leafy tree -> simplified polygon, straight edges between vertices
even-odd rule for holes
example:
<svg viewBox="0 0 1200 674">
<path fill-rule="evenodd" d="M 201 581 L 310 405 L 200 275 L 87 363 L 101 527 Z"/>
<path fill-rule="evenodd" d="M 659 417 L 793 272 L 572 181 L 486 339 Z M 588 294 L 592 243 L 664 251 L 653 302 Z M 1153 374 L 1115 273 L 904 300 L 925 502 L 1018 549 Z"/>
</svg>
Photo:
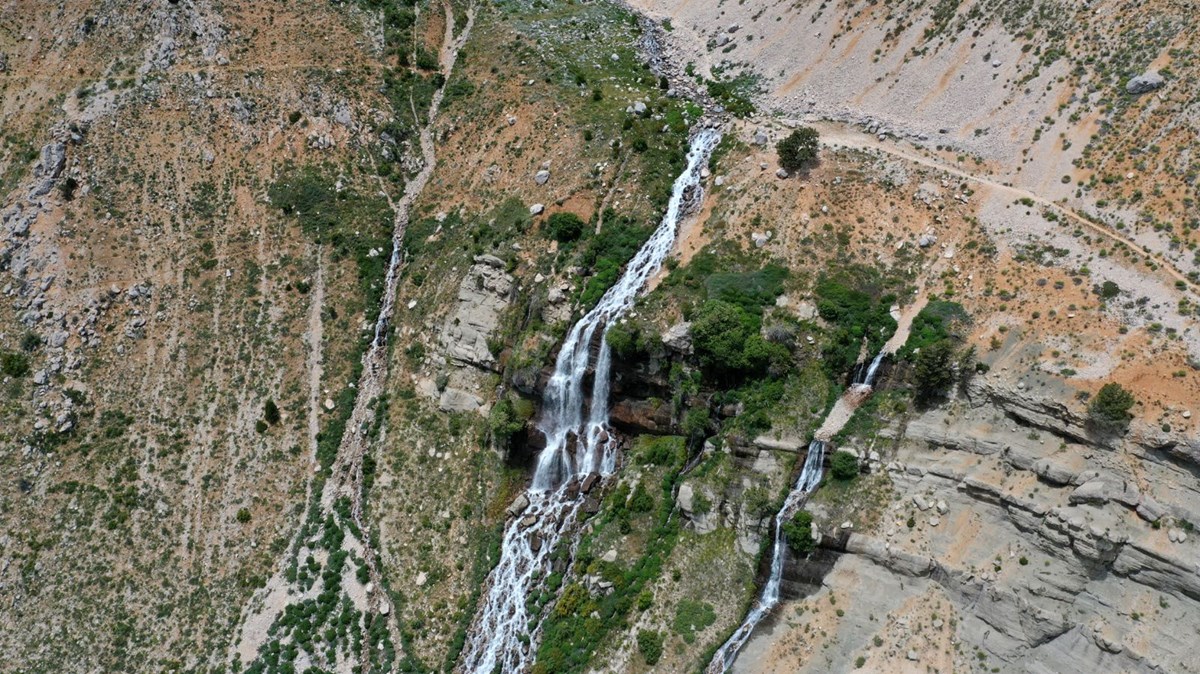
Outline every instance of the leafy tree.
<svg viewBox="0 0 1200 674">
<path fill-rule="evenodd" d="M 279 423 L 281 419 L 280 411 L 273 399 L 268 399 L 264 406 L 264 419 L 268 424 L 275 425 Z"/>
<path fill-rule="evenodd" d="M 1123 432 L 1132 418 L 1130 411 L 1136 403 L 1135 397 L 1127 390 L 1118 383 L 1111 382 L 1104 385 L 1092 399 L 1088 408 L 1089 421 L 1099 430 L 1106 432 Z"/>
<path fill-rule="evenodd" d="M 954 382 L 955 378 L 954 370 L 955 352 L 953 344 L 948 338 L 933 343 L 925 347 L 916 355 L 913 372 L 913 380 L 917 402 L 927 403 L 943 395 Z"/>
<path fill-rule="evenodd" d="M 551 237 L 562 244 L 578 240 L 585 230 L 585 222 L 577 215 L 570 212 L 559 212 L 550 216 L 547 222 L 548 231 Z"/>
<path fill-rule="evenodd" d="M 846 481 L 853 479 L 859 474 L 859 469 L 858 460 L 854 455 L 847 451 L 839 450 L 834 453 L 831 458 L 831 473 L 833 478 L 837 480 Z"/>
<path fill-rule="evenodd" d="M 718 370 L 736 370 L 745 367 L 744 345 L 755 324 L 754 318 L 739 306 L 720 300 L 708 300 L 697 309 L 692 326 L 693 344 L 703 366 Z"/>
<path fill-rule="evenodd" d="M 784 536 L 790 548 L 798 554 L 806 554 L 815 549 L 816 543 L 812 536 L 812 524 L 813 518 L 811 513 L 805 510 L 799 510 L 788 520 L 782 524 Z"/>
<path fill-rule="evenodd" d="M 819 151 L 819 134 L 816 129 L 809 127 L 800 127 L 776 144 L 776 148 L 778 153 L 780 166 L 789 171 L 798 171 L 806 164 L 816 159 Z"/>
<path fill-rule="evenodd" d="M 509 399 L 502 399 L 495 404 L 490 411 L 488 420 L 489 428 L 497 445 L 507 447 L 510 443 L 513 436 L 523 429 L 528 418 Z"/>
</svg>

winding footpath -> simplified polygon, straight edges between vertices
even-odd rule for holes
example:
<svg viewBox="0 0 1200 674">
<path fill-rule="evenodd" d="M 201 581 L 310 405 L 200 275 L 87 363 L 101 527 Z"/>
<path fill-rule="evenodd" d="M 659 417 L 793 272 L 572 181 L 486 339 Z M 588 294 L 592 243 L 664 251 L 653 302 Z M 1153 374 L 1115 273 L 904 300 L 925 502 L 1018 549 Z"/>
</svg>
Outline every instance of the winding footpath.
<svg viewBox="0 0 1200 674">
<path fill-rule="evenodd" d="M 393 644 L 401 643 L 393 602 L 384 588 L 382 571 L 371 543 L 368 524 L 363 513 L 363 460 L 373 441 L 364 431 L 375 417 L 373 403 L 385 393 L 389 371 L 388 333 L 395 307 L 395 298 L 404 259 L 402 246 L 413 203 L 419 198 L 436 167 L 434 128 L 444 93 L 445 84 L 432 95 L 426 123 L 420 127 L 419 140 L 422 162 L 422 169 L 406 183 L 402 196 L 397 201 L 383 191 L 394 214 L 391 256 L 385 280 L 382 304 L 375 324 L 373 340 L 362 358 L 363 370 L 358 384 L 354 408 L 347 422 L 330 475 L 321 494 L 322 517 L 332 511 L 334 502 L 340 497 L 350 498 L 351 518 L 362 535 L 359 544 L 371 581 L 367 587 L 367 610 L 377 615 L 386 616 Z M 287 582 L 282 578 L 288 561 L 285 554 L 274 577 L 261 594 L 257 594 L 250 604 L 261 604 L 260 612 L 249 606 L 244 612 L 240 642 L 234 648 L 243 658 L 252 657 L 265 635 L 257 634 L 281 615 L 287 604 Z M 470 5 L 466 12 L 466 22 L 458 33 L 454 32 L 454 15 L 450 0 L 440 2 L 445 14 L 445 32 L 439 55 L 440 72 L 448 83 L 460 51 L 469 37 L 475 21 L 475 5 Z M 315 424 L 310 421 L 311 442 L 315 443 Z M 370 662 L 369 653 L 360 653 L 361 663 Z"/>
<path fill-rule="evenodd" d="M 913 163 L 922 165 L 1011 196 L 1014 201 L 1023 199 L 1060 214 L 1068 220 L 1125 247 L 1142 258 L 1155 264 L 1159 270 L 1178 281 L 1194 292 L 1200 292 L 1200 285 L 1193 282 L 1181 271 L 1161 255 L 1153 253 L 1126 237 L 1109 228 L 1094 222 L 1078 212 L 1031 191 L 975 174 L 934 158 L 911 151 L 894 142 L 880 141 L 875 137 L 849 129 L 843 124 L 821 123 L 814 125 L 821 131 L 821 144 L 827 147 L 877 151 Z"/>
</svg>

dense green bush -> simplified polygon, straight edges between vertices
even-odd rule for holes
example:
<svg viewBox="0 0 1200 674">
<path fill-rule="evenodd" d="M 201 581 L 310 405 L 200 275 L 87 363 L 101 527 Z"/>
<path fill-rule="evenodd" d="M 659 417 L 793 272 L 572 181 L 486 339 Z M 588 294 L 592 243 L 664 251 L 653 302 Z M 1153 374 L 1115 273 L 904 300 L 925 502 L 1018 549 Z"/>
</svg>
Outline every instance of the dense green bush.
<svg viewBox="0 0 1200 674">
<path fill-rule="evenodd" d="M 588 278 L 580 299 L 583 307 L 591 307 L 618 279 L 622 268 L 636 253 L 652 232 L 648 227 L 640 226 L 626 216 L 618 216 L 611 208 L 605 211 L 604 226 L 600 233 L 588 239 L 586 249 L 580 254 L 580 264 L 591 269 L 592 275 Z"/>
<path fill-rule="evenodd" d="M 692 324 L 693 345 L 702 365 L 710 370 L 727 373 L 744 369 L 748 365 L 745 350 L 749 336 L 757 335 L 758 319 L 738 305 L 720 300 L 707 300 L 696 310 Z"/>
<path fill-rule="evenodd" d="M 796 171 L 817 158 L 819 150 L 819 133 L 812 127 L 800 127 L 778 142 L 776 146 L 780 165 L 788 171 Z"/>
<path fill-rule="evenodd" d="M 807 554 L 816 548 L 816 542 L 812 536 L 812 526 L 813 518 L 811 513 L 805 510 L 800 510 L 782 524 L 783 532 L 786 541 L 791 549 L 798 554 Z"/>
<path fill-rule="evenodd" d="M 936 342 L 952 337 L 957 327 L 968 322 L 969 318 L 962 306 L 955 302 L 940 300 L 932 300 L 914 318 L 908 339 L 897 355 L 901 359 L 912 360 L 915 352 Z"/>
<path fill-rule="evenodd" d="M 606 331 L 605 340 L 616 355 L 621 358 L 630 359 L 642 357 L 653 352 L 661 346 L 661 337 L 653 327 L 630 319 L 613 325 Z"/>
<path fill-rule="evenodd" d="M 525 427 L 526 423 L 532 414 L 532 405 L 527 401 L 521 400 L 522 405 L 515 404 L 505 397 L 497 402 L 491 409 L 488 419 L 489 429 L 496 444 L 501 447 L 506 447 L 510 444 L 513 437 Z"/>
<path fill-rule="evenodd" d="M 1129 422 L 1132 418 L 1131 410 L 1137 402 L 1133 394 L 1117 383 L 1111 382 L 1104 385 L 1092 399 L 1088 407 L 1089 422 L 1097 429 L 1104 432 L 1123 432 L 1127 427 Z"/>
<path fill-rule="evenodd" d="M 0 372 L 5 376 L 17 378 L 25 376 L 29 370 L 29 359 L 24 353 L 14 352 L 0 352 Z"/>
<path fill-rule="evenodd" d="M 834 325 L 824 351 L 825 367 L 832 377 L 849 370 L 857 361 L 865 338 L 869 354 L 878 353 L 896 328 L 896 323 L 889 313 L 894 296 L 887 295 L 877 298 L 870 292 L 852 287 L 849 282 L 824 276 L 818 282 L 815 288 L 818 312 L 821 317 Z"/>
<path fill-rule="evenodd" d="M 579 239 L 585 231 L 586 223 L 576 214 L 566 211 L 555 213 L 548 218 L 546 230 L 550 237 L 561 243 L 572 242 Z"/>
<path fill-rule="evenodd" d="M 856 477 L 859 473 L 859 467 L 857 458 L 849 452 L 841 450 L 834 452 L 831 458 L 831 474 L 834 479 L 844 481 L 850 480 Z"/>
<path fill-rule="evenodd" d="M 707 296 L 712 299 L 717 299 L 739 305 L 745 310 L 757 313 L 761 311 L 762 307 L 771 303 L 783 292 L 783 283 L 787 276 L 787 269 L 775 264 L 768 264 L 763 269 L 747 272 L 722 272 L 714 273 L 705 280 Z"/>
<path fill-rule="evenodd" d="M 655 665 L 661 657 L 663 650 L 664 635 L 656 631 L 643 629 L 638 631 L 637 637 L 638 649 L 644 660 L 647 665 Z"/>
</svg>

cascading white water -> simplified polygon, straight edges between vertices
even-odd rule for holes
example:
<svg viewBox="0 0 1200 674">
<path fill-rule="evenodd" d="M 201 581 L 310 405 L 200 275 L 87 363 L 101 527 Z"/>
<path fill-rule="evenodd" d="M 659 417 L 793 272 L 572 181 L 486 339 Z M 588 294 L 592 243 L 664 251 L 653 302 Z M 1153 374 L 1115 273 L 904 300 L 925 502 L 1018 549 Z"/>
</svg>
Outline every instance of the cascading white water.
<svg viewBox="0 0 1200 674">
<path fill-rule="evenodd" d="M 803 468 L 793 487 L 775 518 L 770 574 L 757 601 L 741 625 L 716 653 L 706 669 L 706 674 L 722 674 L 729 669 L 757 626 L 765 619 L 779 602 L 786 546 L 783 539 L 782 525 L 819 484 L 823 475 L 823 462 L 826 446 L 823 440 L 815 439 L 810 443 Z M 880 365 L 886 353 L 881 351 L 869 364 L 858 369 L 852 385 L 856 390 L 869 392 L 872 387 Z"/>
<path fill-rule="evenodd" d="M 886 355 L 886 351 L 880 351 L 872 360 L 862 373 L 860 377 L 856 377 L 854 384 L 862 386 L 871 387 L 875 379 L 878 369 Z"/>
<path fill-rule="evenodd" d="M 803 468 L 794 485 L 774 519 L 774 534 L 770 574 L 757 601 L 741 625 L 715 654 L 707 670 L 707 674 L 719 674 L 727 671 L 759 623 L 768 616 L 779 600 L 782 581 L 785 551 L 782 529 L 783 524 L 811 491 L 820 483 L 823 473 L 825 442 L 814 439 L 810 444 Z"/>
<path fill-rule="evenodd" d="M 571 530 L 582 501 L 576 478 L 592 473 L 609 476 L 616 468 L 615 444 L 608 430 L 608 402 L 610 383 L 611 351 L 604 337 L 612 323 L 629 309 L 651 276 L 657 273 L 674 243 L 679 221 L 688 200 L 700 186 L 701 171 L 721 136 L 716 130 L 704 129 L 692 141 L 685 170 L 675 181 L 666 212 L 657 229 L 633 258 L 616 284 L 570 330 L 557 357 L 554 372 L 543 394 L 543 411 L 538 427 L 548 442 L 539 456 L 532 484 L 526 495 L 530 505 L 505 527 L 500 560 L 488 578 L 488 591 L 464 648 L 461 671 L 488 674 L 497 669 L 506 673 L 523 672 L 532 662 L 537 633 L 526 605 L 532 587 L 549 572 L 551 554 L 564 531 Z M 585 398 L 583 380 L 591 362 L 591 346 L 598 333 L 600 338 L 590 395 Z"/>
</svg>

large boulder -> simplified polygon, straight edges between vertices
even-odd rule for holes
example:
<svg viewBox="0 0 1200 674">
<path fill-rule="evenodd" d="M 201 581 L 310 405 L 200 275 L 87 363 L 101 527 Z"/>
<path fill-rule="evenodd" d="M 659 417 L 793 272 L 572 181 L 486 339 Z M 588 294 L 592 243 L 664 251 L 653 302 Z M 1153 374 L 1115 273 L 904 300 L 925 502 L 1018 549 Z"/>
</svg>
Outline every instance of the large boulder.
<svg viewBox="0 0 1200 674">
<path fill-rule="evenodd" d="M 499 325 L 500 314 L 510 304 L 514 286 L 513 277 L 506 272 L 504 261 L 491 255 L 482 255 L 475 258 L 476 263 L 470 268 L 460 284 L 455 309 L 448 317 L 440 338 L 440 345 L 447 358 L 479 367 L 494 368 L 496 361 L 488 345 L 488 340 Z"/>
<path fill-rule="evenodd" d="M 66 149 L 65 143 L 59 142 L 52 142 L 42 147 L 38 161 L 33 168 L 33 175 L 37 179 L 30 193 L 33 197 L 45 195 L 49 192 L 60 175 L 65 165 Z"/>
<path fill-rule="evenodd" d="M 687 322 L 681 322 L 670 327 L 662 336 L 662 342 L 667 348 L 686 355 L 692 354 L 693 350 L 691 327 L 691 323 Z"/>
<path fill-rule="evenodd" d="M 439 407 L 442 411 L 453 412 L 466 412 L 477 411 L 483 405 L 483 400 L 477 396 L 468 392 L 456 389 L 448 388 L 442 392 L 439 401 Z"/>
<path fill-rule="evenodd" d="M 1164 86 L 1165 82 L 1162 76 L 1156 71 L 1151 70 L 1143 74 L 1130 79 L 1126 86 L 1127 93 L 1134 95 L 1139 95 L 1153 91 Z"/>
</svg>

